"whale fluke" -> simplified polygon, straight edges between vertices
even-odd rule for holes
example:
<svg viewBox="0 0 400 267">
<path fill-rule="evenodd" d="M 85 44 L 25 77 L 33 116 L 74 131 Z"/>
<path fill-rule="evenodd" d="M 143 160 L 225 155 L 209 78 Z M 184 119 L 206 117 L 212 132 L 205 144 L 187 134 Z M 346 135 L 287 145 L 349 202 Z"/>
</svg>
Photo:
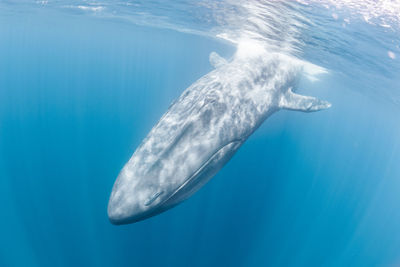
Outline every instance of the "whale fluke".
<svg viewBox="0 0 400 267">
<path fill-rule="evenodd" d="M 215 52 L 211 52 L 209 56 L 209 60 L 211 65 L 215 68 L 217 68 L 219 67 L 227 64 L 227 60 L 223 58 Z"/>
<path fill-rule="evenodd" d="M 279 103 L 279 107 L 285 109 L 306 112 L 313 112 L 328 108 L 332 105 L 328 102 L 311 96 L 306 96 L 297 94 L 292 91 L 292 88 L 288 88 L 290 89 L 284 94 L 282 96 Z"/>
</svg>

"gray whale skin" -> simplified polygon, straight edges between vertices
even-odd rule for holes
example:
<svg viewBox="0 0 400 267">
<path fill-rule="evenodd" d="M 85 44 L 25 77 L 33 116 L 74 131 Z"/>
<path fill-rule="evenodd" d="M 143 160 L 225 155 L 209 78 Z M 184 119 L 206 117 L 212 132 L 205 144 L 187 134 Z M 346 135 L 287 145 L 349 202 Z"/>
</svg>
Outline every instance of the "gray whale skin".
<svg viewBox="0 0 400 267">
<path fill-rule="evenodd" d="M 331 107 L 329 103 L 315 98 L 293 93 L 300 76 L 310 77 L 325 71 L 321 68 L 284 54 L 268 52 L 259 47 L 239 47 L 230 63 L 214 52 L 210 54 L 210 62 L 216 68 L 201 78 L 184 91 L 180 97 L 176 100 L 153 128 L 137 149 L 121 171 L 113 187 L 108 206 L 108 217 L 112 224 L 124 224 L 136 222 L 158 214 L 171 208 L 188 198 L 205 184 L 223 167 L 246 140 L 261 124 L 265 119 L 278 110 L 283 109 L 311 112 Z"/>
</svg>

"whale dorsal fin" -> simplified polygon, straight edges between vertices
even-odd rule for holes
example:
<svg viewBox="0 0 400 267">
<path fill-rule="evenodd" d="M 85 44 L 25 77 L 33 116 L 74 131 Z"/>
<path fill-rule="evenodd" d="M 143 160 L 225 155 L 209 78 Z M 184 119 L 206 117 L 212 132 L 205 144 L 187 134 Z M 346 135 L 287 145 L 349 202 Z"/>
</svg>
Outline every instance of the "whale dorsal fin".
<svg viewBox="0 0 400 267">
<path fill-rule="evenodd" d="M 312 112 L 317 111 L 328 108 L 332 105 L 329 102 L 315 98 L 316 97 L 306 96 L 300 95 L 293 92 L 291 87 L 281 98 L 279 103 L 279 107 L 284 109 L 300 111 L 305 112 Z"/>
<path fill-rule="evenodd" d="M 215 68 L 217 68 L 226 64 L 228 64 L 227 63 L 226 59 L 223 58 L 215 52 L 211 52 L 209 56 L 209 60 L 211 65 Z"/>
</svg>

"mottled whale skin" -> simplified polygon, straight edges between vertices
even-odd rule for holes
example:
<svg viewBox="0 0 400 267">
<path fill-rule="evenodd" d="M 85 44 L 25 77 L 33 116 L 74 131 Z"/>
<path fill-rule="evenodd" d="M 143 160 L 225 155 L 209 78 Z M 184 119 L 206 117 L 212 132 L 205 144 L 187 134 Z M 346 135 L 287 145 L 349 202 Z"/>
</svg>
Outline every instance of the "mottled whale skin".
<svg viewBox="0 0 400 267">
<path fill-rule="evenodd" d="M 230 63 L 212 52 L 209 59 L 215 69 L 201 78 L 184 91 L 180 97 L 174 102 L 146 137 L 123 168 L 114 185 L 108 205 L 108 217 L 113 224 L 123 224 L 136 222 L 158 214 L 175 206 L 192 195 L 216 174 L 229 160 L 246 140 L 261 124 L 268 116 L 281 109 L 287 109 L 308 112 L 316 111 L 330 107 L 330 103 L 308 96 L 297 95 L 293 92 L 300 77 L 304 74 L 307 67 L 304 62 L 289 56 L 277 53 L 269 53 L 260 47 L 239 48 Z M 310 71 L 315 74 L 320 71 Z"/>
</svg>

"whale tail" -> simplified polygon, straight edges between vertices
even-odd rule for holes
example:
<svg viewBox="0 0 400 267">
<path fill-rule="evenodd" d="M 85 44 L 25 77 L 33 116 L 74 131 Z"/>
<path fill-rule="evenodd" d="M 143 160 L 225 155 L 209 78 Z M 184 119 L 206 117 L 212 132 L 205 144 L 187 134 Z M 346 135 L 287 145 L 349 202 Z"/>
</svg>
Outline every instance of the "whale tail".
<svg viewBox="0 0 400 267">
<path fill-rule="evenodd" d="M 331 107 L 331 105 L 329 102 L 313 97 L 309 96 L 305 96 L 297 94 L 292 91 L 292 88 L 288 88 L 290 89 L 283 95 L 282 96 L 279 102 L 279 107 L 285 109 L 306 112 L 313 112 L 317 111 Z"/>
</svg>

